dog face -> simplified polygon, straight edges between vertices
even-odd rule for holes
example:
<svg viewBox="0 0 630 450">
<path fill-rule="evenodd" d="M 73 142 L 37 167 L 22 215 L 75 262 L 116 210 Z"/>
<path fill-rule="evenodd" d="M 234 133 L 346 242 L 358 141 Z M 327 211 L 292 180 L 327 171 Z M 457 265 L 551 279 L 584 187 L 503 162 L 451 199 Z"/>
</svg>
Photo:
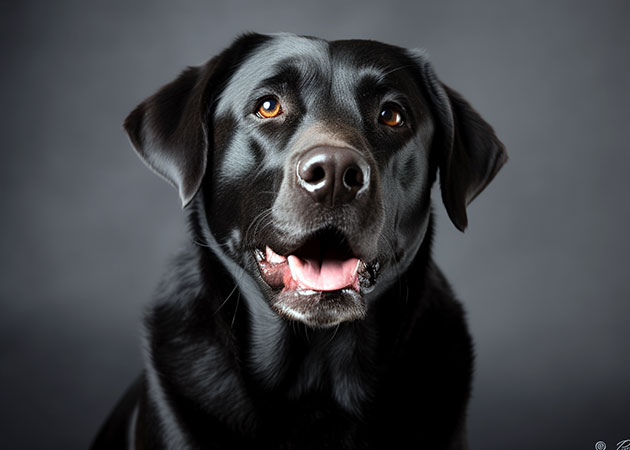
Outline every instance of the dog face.
<svg viewBox="0 0 630 450">
<path fill-rule="evenodd" d="M 284 34 L 270 36 L 246 35 L 204 66 L 191 68 L 137 107 L 124 123 L 133 145 L 144 161 L 177 188 L 184 207 L 193 201 L 196 219 L 204 239 L 236 277 L 246 276 L 253 281 L 248 294 L 262 298 L 278 315 L 318 328 L 363 318 L 373 301 L 410 265 L 425 237 L 430 219 L 430 190 L 439 170 L 443 200 L 452 222 L 462 231 L 467 225 L 465 206 L 486 186 L 506 160 L 505 150 L 488 124 L 456 93 L 438 81 L 422 53 L 371 41 L 333 41 Z"/>
</svg>

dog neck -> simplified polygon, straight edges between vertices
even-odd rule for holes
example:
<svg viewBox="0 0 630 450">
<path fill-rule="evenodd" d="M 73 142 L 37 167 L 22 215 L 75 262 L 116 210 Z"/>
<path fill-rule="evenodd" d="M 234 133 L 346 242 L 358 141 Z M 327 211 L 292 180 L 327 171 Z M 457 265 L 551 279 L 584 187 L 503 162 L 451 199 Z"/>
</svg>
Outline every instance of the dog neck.
<svg viewBox="0 0 630 450">
<path fill-rule="evenodd" d="M 401 268 L 402 277 L 397 279 L 374 301 L 369 303 L 367 318 L 326 329 L 312 329 L 300 323 L 288 321 L 276 315 L 268 305 L 258 284 L 243 268 L 225 254 L 213 236 L 192 227 L 194 251 L 185 250 L 175 272 L 163 285 L 157 303 L 147 318 L 148 346 L 151 350 L 149 362 L 158 373 L 177 372 L 176 378 L 182 385 L 176 391 L 185 393 L 187 383 L 198 383 L 201 378 L 209 387 L 206 397 L 190 399 L 212 416 L 212 405 L 218 403 L 211 397 L 224 395 L 237 399 L 231 412 L 232 422 L 249 422 L 261 405 L 286 403 L 288 412 L 293 401 L 310 396 L 320 402 L 327 402 L 346 414 L 360 417 L 378 382 L 380 373 L 407 338 L 423 304 L 422 300 L 426 275 L 422 271 L 429 267 L 432 224 L 431 219 L 425 237 L 409 268 Z M 165 330 L 157 340 L 151 336 L 151 329 Z M 193 208 L 191 224 L 199 223 L 198 211 Z M 420 293 L 420 298 L 408 299 L 408 292 Z M 216 360 L 231 361 L 229 365 L 216 366 Z M 203 373 L 203 377 L 191 377 L 192 372 Z"/>
</svg>

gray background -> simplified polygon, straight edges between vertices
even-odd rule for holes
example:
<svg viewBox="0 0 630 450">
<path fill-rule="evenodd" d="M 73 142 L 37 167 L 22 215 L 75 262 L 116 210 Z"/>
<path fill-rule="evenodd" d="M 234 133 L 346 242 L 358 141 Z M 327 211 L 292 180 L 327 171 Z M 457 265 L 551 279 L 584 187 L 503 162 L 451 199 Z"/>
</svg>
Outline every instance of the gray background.
<svg viewBox="0 0 630 450">
<path fill-rule="evenodd" d="M 328 38 L 372 38 L 403 46 L 427 48 L 442 79 L 462 92 L 495 128 L 509 150 L 511 161 L 469 209 L 470 229 L 462 235 L 446 220 L 442 205 L 437 200 L 438 227 L 435 256 L 467 307 L 478 358 L 469 422 L 472 449 L 592 449 L 602 439 L 611 447 L 630 434 L 630 327 L 629 239 L 630 193 L 628 133 L 630 105 L 630 1 L 552 2 L 321 2 L 263 1 L 253 2 L 14 2 L 1 5 L 0 166 L 0 447 L 4 448 L 85 448 L 121 392 L 140 369 L 139 320 L 160 275 L 186 235 L 176 192 L 146 169 L 134 155 L 121 128 L 122 119 L 138 103 L 188 65 L 202 63 L 243 31 L 288 31 Z"/>
</svg>

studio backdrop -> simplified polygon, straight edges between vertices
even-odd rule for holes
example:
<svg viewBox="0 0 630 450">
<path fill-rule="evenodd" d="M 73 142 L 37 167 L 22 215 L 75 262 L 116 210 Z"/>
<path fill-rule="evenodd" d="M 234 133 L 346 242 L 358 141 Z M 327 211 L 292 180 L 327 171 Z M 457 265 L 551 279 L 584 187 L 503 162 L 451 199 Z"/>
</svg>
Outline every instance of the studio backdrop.
<svg viewBox="0 0 630 450">
<path fill-rule="evenodd" d="M 175 191 L 145 168 L 135 155 L 122 128 L 122 121 L 133 107 L 188 66 L 203 63 L 243 32 L 291 32 L 330 39 L 364 38 L 427 51 L 441 79 L 461 92 L 495 129 L 511 158 L 490 186 L 469 208 L 469 227 L 463 235 L 449 222 L 438 194 L 433 197 L 437 221 L 434 255 L 464 305 L 475 343 L 476 367 L 468 421 L 472 450 L 614 448 L 630 435 L 628 408 L 630 400 L 630 238 L 628 112 L 630 108 L 630 1 L 427 2 L 411 1 L 129 2 L 34 1 L 4 2 L 0 8 L 0 132 L 0 447 L 7 449 L 85 449 L 120 395 L 141 370 L 140 320 L 169 261 L 187 237 L 185 219 Z"/>
</svg>

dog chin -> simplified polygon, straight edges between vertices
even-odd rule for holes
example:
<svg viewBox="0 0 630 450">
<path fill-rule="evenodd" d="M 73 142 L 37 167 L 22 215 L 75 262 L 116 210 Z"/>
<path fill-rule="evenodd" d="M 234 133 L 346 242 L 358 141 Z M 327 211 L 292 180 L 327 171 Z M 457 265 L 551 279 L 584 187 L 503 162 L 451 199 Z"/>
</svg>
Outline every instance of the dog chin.
<svg viewBox="0 0 630 450">
<path fill-rule="evenodd" d="M 271 306 L 279 315 L 287 319 L 301 322 L 312 328 L 327 328 L 335 326 L 343 322 L 349 322 L 362 319 L 366 316 L 366 306 L 363 296 L 358 292 L 350 288 L 333 291 L 318 291 L 297 289 L 293 290 L 284 290 L 271 298 Z"/>
</svg>

